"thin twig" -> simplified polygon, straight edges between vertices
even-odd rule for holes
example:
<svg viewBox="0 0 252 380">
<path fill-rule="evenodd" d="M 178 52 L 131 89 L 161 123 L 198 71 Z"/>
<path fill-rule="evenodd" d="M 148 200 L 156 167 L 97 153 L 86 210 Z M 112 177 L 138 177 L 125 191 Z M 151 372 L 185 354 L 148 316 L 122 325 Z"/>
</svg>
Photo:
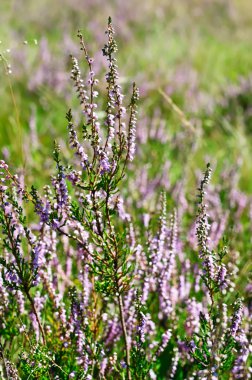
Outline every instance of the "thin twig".
<svg viewBox="0 0 252 380">
<path fill-rule="evenodd" d="M 178 116 L 183 125 L 184 126 L 191 130 L 190 131 L 195 133 L 196 132 L 195 128 L 192 124 L 186 117 L 184 113 L 174 102 L 171 97 L 166 94 L 162 89 L 158 89 L 159 92 L 163 97 L 169 105 L 170 107 Z"/>
<path fill-rule="evenodd" d="M 32 309 L 33 312 L 36 318 L 39 328 L 40 331 L 42 336 L 43 344 L 46 345 L 46 340 L 45 333 L 43 328 L 38 314 L 35 306 L 34 301 L 30 294 L 28 290 L 24 289 L 26 295 L 31 305 Z"/>
<path fill-rule="evenodd" d="M 122 296 L 123 295 L 119 294 L 118 299 L 119 306 L 120 316 L 123 332 L 125 342 L 126 356 L 127 374 L 127 380 L 131 380 L 130 365 L 130 349 L 128 341 L 127 331 L 125 322 L 123 305 Z"/>
</svg>

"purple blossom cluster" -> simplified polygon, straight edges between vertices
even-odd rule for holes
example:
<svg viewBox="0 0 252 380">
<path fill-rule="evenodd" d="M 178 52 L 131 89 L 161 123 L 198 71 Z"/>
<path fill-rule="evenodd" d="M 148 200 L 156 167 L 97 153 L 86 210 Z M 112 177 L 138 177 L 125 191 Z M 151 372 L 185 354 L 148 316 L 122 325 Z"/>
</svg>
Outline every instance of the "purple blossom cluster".
<svg viewBox="0 0 252 380">
<path fill-rule="evenodd" d="M 117 47 L 110 18 L 106 32 L 107 41 L 102 52 L 107 61 L 105 108 L 98 95 L 93 58 L 89 56 L 81 31 L 78 36 L 88 71 L 87 80 L 83 79 L 78 59 L 72 56 L 72 68 L 71 75 L 81 108 L 80 127 L 75 121 L 70 109 L 67 114 L 69 144 L 72 154 L 69 160 L 65 159 L 57 142 L 53 153 L 56 169 L 50 184 L 40 193 L 34 186 L 30 189 L 23 184 L 21 176 L 13 175 L 5 162 L 0 160 L 0 222 L 1 226 L 0 325 L 1 332 L 0 355 L 2 378 L 83 379 L 224 379 L 247 379 L 251 373 L 249 358 L 251 331 L 251 305 L 234 296 L 233 290 L 237 288 L 237 259 L 240 255 L 225 237 L 231 218 L 236 236 L 241 232 L 240 218 L 251 205 L 251 200 L 237 189 L 233 173 L 224 173 L 224 184 L 232 182 L 226 200 L 229 209 L 224 209 L 220 197 L 221 191 L 210 185 L 212 170 L 209 163 L 198 188 L 197 216 L 185 192 L 184 178 L 173 185 L 165 169 L 171 170 L 172 164 L 165 161 L 164 171 L 155 178 L 149 177 L 148 167 L 136 167 L 133 160 L 138 148 L 139 137 L 136 130 L 137 103 L 140 94 L 134 83 L 128 107 L 124 102 L 115 55 Z M 150 137 L 161 140 L 165 132 L 161 125 L 161 132 Z M 135 179 L 126 175 L 128 165 L 135 174 Z M 16 355 L 10 355 L 19 342 L 21 347 Z"/>
</svg>

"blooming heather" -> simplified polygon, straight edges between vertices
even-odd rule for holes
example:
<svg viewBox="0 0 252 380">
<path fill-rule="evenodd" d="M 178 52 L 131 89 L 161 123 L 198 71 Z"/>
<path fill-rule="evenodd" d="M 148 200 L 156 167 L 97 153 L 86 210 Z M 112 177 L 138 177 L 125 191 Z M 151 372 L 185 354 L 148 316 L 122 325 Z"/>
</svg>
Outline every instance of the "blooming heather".
<svg viewBox="0 0 252 380">
<path fill-rule="evenodd" d="M 241 288 L 238 279 L 239 237 L 242 230 L 241 216 L 246 220 L 244 232 L 251 234 L 249 207 L 251 200 L 239 191 L 234 182 L 233 174 L 223 173 L 224 182 L 217 186 L 210 184 L 212 169 L 208 163 L 198 190 L 197 214 L 195 216 L 194 203 L 186 188 L 187 178 L 172 180 L 173 159 L 165 160 L 157 175 L 152 173 L 152 162 L 139 165 L 145 149 L 140 142 L 150 137 L 159 146 L 173 144 L 164 124 L 149 132 L 144 127 L 137 133 L 137 119 L 139 91 L 134 82 L 131 95 L 124 96 L 116 58 L 117 48 L 114 28 L 109 17 L 106 33 L 106 42 L 102 52 L 107 65 L 104 82 L 100 84 L 96 76 L 96 60 L 90 56 L 82 32 L 77 33 L 86 69 L 85 74 L 77 51 L 71 57 L 72 69 L 70 74 L 80 109 L 79 118 L 75 109 L 66 113 L 69 150 L 55 142 L 53 154 L 55 171 L 42 190 L 26 185 L 22 173 L 13 174 L 14 169 L 4 161 L 0 161 L 0 331 L 0 378 L 4 379 L 77 379 L 93 380 L 195 379 L 248 379 L 251 373 L 251 364 L 249 356 L 251 333 L 251 287 L 248 283 L 244 300 L 237 293 Z M 174 144 L 181 149 L 178 135 Z"/>
</svg>

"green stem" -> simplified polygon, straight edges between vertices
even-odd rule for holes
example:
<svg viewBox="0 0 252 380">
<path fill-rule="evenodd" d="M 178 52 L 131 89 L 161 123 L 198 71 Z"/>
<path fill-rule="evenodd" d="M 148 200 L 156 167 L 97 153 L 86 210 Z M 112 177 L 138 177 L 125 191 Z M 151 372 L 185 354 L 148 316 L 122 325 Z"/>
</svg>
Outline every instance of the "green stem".
<svg viewBox="0 0 252 380">
<path fill-rule="evenodd" d="M 119 304 L 120 316 L 122 327 L 125 344 L 126 356 L 127 374 L 127 380 L 131 380 L 130 365 L 130 348 L 129 346 L 127 333 L 124 315 L 123 303 L 121 294 L 119 294 L 118 299 Z"/>
<path fill-rule="evenodd" d="M 37 321 L 39 328 L 40 331 L 42 336 L 43 344 L 46 345 L 46 340 L 45 333 L 43 328 L 37 311 L 35 306 L 34 301 L 30 294 L 28 290 L 24 289 L 25 293 L 31 305 L 32 309 L 33 312 Z"/>
</svg>

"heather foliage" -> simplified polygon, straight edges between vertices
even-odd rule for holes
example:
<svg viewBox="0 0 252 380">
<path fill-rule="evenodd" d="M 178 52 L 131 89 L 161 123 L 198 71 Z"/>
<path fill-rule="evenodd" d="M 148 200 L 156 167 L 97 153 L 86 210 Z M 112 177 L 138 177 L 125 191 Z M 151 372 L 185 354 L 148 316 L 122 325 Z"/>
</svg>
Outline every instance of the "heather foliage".
<svg viewBox="0 0 252 380">
<path fill-rule="evenodd" d="M 4 160 L 0 161 L 0 213 L 1 235 L 0 319 L 1 337 L 0 343 L 1 379 L 146 379 L 249 379 L 251 375 L 251 298 L 239 293 L 238 260 L 239 239 L 251 232 L 251 200 L 238 190 L 235 172 L 229 169 L 225 170 L 218 186 L 211 185 L 212 168 L 208 163 L 203 175 L 199 175 L 199 188 L 187 197 L 184 177 L 172 185 L 162 169 L 156 178 L 151 178 L 144 164 L 140 166 L 135 161 L 148 159 L 140 140 L 148 133 L 152 133 L 151 139 L 173 144 L 175 155 L 184 140 L 190 141 L 184 153 L 187 157 L 197 142 L 196 132 L 180 110 L 173 105 L 185 129 L 184 134 L 170 142 L 162 128 L 148 132 L 142 124 L 141 134 L 137 130 L 137 119 L 139 92 L 135 82 L 125 101 L 121 86 L 116 57 L 117 47 L 112 22 L 109 18 L 106 33 L 107 41 L 102 51 L 107 63 L 103 92 L 99 94 L 99 82 L 96 76 L 94 59 L 89 55 L 82 33 L 78 32 L 81 52 L 85 62 L 85 75 L 76 56 L 71 56 L 71 78 L 79 103 L 79 115 L 71 110 L 66 113 L 69 150 L 63 149 L 55 142 L 53 156 L 55 169 L 49 184 L 42 189 L 26 186 L 21 175 L 11 173 L 12 169 Z M 248 284 L 247 293 L 252 291 Z"/>
</svg>

